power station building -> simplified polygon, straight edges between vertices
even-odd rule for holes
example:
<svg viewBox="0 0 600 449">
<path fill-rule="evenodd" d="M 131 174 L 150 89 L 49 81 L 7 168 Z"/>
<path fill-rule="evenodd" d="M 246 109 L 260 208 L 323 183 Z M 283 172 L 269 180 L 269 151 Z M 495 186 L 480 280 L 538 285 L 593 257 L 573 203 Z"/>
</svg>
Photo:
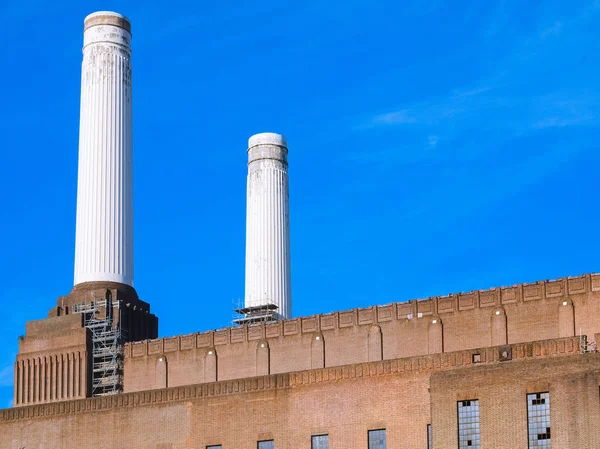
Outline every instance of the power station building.
<svg viewBox="0 0 600 449">
<path fill-rule="evenodd" d="M 68 295 L 60 297 L 45 319 L 27 322 L 14 369 L 14 407 L 0 411 L 0 449 L 102 448 L 107 449 L 291 449 L 600 448 L 600 355 L 595 347 L 600 338 L 600 274 L 583 275 L 305 317 L 292 316 L 287 142 L 280 134 L 264 133 L 250 137 L 248 148 L 246 271 L 245 304 L 232 328 L 158 339 L 158 320 L 134 290 L 132 164 L 131 24 L 125 16 L 110 12 L 97 12 L 85 18 L 82 75 L 74 287 Z"/>
</svg>

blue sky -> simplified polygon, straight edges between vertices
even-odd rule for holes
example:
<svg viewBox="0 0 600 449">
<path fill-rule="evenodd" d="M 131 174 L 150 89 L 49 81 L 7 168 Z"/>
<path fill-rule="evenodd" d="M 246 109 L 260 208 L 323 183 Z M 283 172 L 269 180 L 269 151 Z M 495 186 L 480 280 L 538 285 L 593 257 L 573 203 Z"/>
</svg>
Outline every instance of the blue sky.
<svg viewBox="0 0 600 449">
<path fill-rule="evenodd" d="M 0 334 L 0 408 L 10 405 L 17 337 L 25 332 L 25 321 L 44 318 L 58 296 L 69 293 L 73 280 L 80 73 L 83 17 L 96 10 L 115 10 L 130 16 L 133 26 L 135 246 L 135 287 L 159 317 L 161 337 L 228 326 L 233 306 L 244 294 L 246 139 L 255 132 L 282 132 L 289 142 L 293 298 L 294 316 L 299 316 L 598 271 L 598 182 L 600 123 L 599 2 L 362 1 L 256 2 L 169 2 L 2 0 L 0 136 L 0 190 L 2 194 L 0 300 L 4 311 Z"/>
</svg>

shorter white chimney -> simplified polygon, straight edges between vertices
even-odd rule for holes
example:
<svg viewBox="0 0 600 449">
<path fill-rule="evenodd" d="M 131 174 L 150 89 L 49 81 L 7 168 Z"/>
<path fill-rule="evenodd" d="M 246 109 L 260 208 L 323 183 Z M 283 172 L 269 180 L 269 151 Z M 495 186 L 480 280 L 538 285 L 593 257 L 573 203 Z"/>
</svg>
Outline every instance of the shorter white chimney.
<svg viewBox="0 0 600 449">
<path fill-rule="evenodd" d="M 247 212 L 246 243 L 246 264 L 245 309 L 276 306 L 276 317 L 287 319 L 292 315 L 291 300 L 290 242 L 287 148 L 286 139 L 281 135 L 273 133 L 261 133 L 250 137 L 248 145 Z"/>
</svg>

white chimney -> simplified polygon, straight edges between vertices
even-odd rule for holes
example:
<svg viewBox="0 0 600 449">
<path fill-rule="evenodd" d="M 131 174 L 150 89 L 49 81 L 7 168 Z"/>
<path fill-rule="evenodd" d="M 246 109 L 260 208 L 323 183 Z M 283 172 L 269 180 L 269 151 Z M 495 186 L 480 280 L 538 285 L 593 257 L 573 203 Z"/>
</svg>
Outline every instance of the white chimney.
<svg viewBox="0 0 600 449">
<path fill-rule="evenodd" d="M 260 133 L 249 138 L 248 152 L 246 255 L 245 307 L 249 308 L 276 305 L 279 318 L 291 318 L 291 300 L 290 246 L 287 147 L 285 138 L 281 135 L 273 133 Z"/>
<path fill-rule="evenodd" d="M 87 16 L 84 22 L 84 38 L 81 91 L 77 210 L 74 285 L 94 281 L 109 281 L 133 286 L 133 206 L 132 183 L 132 80 L 131 75 L 130 22 L 125 16 L 112 12 L 101 11 Z"/>
</svg>

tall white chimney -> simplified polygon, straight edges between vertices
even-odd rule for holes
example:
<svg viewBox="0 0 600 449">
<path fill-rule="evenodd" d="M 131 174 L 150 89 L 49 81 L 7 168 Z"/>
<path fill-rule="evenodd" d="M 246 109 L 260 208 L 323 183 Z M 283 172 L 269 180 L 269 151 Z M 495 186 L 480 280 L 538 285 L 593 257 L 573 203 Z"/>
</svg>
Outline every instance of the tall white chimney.
<svg viewBox="0 0 600 449">
<path fill-rule="evenodd" d="M 87 16 L 84 22 L 84 37 L 81 94 L 77 210 L 74 284 L 97 281 L 115 282 L 133 286 L 133 211 L 132 178 L 132 83 L 130 57 L 131 25 L 125 16 L 112 12 L 101 11 Z"/>
<path fill-rule="evenodd" d="M 245 308 L 249 308 L 276 305 L 279 318 L 291 318 L 291 300 L 290 244 L 287 146 L 285 138 L 281 135 L 273 133 L 260 133 L 249 138 L 248 151 L 246 254 Z"/>
</svg>

